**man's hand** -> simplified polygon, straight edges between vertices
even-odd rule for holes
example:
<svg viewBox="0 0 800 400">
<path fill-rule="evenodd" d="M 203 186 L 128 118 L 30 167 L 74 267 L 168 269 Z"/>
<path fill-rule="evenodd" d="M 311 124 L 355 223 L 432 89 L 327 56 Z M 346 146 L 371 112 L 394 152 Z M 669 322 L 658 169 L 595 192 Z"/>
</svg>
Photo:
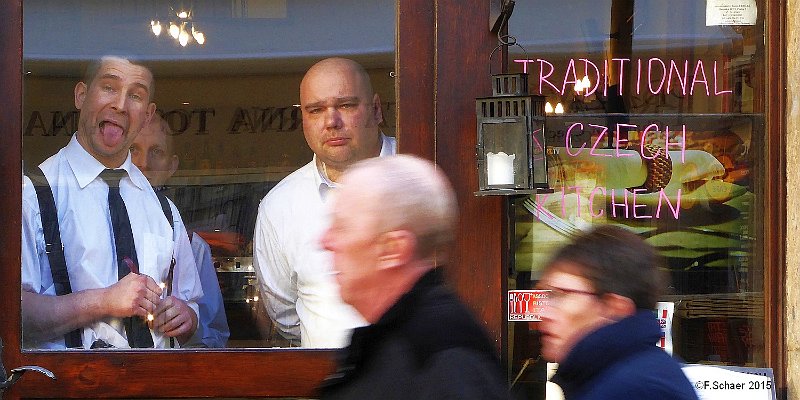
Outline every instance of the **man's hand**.
<svg viewBox="0 0 800 400">
<path fill-rule="evenodd" d="M 185 343 L 193 334 L 197 326 L 197 317 L 193 309 L 187 305 L 184 301 L 173 296 L 168 296 L 158 305 L 154 313 L 154 317 L 152 329 L 163 334 L 168 337 L 177 337 L 181 343 Z"/>
<path fill-rule="evenodd" d="M 138 316 L 142 318 L 146 318 L 148 313 L 153 313 L 162 301 L 160 297 L 162 290 L 159 286 L 152 278 L 147 275 L 143 275 L 130 273 L 114 284 L 108 287 L 107 296 L 107 303 L 109 307 L 109 314 L 114 317 L 121 317 Z"/>
</svg>

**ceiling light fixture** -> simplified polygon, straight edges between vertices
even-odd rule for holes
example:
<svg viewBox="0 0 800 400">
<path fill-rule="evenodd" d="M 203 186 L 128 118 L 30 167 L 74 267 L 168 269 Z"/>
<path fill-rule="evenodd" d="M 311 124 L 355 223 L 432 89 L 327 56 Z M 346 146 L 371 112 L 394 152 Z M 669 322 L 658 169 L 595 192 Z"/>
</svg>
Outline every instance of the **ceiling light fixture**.
<svg viewBox="0 0 800 400">
<path fill-rule="evenodd" d="M 187 10 L 182 9 L 178 11 L 171 9 L 170 15 L 175 15 L 176 19 L 170 18 L 169 22 L 164 24 L 168 27 L 168 34 L 181 45 L 180 46 L 185 47 L 193 42 L 199 45 L 204 45 L 206 38 L 204 33 L 197 29 L 193 20 L 193 13 L 191 9 Z M 161 21 L 157 19 L 150 20 L 150 29 L 155 37 L 160 37 L 162 30 L 162 26 Z"/>
</svg>

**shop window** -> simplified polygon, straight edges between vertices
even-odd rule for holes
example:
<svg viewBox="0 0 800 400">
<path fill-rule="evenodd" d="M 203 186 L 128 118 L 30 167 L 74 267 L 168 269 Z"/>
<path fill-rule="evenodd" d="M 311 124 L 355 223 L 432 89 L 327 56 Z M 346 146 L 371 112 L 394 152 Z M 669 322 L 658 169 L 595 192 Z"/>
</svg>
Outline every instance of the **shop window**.
<svg viewBox="0 0 800 400">
<path fill-rule="evenodd" d="M 208 243 L 230 333 L 225 347 L 288 347 L 300 344 L 281 336 L 266 313 L 253 264 L 253 232 L 260 200 L 284 177 L 310 161 L 313 155 L 304 139 L 298 89 L 305 70 L 325 57 L 338 56 L 354 59 L 367 69 L 373 88 L 382 100 L 382 131 L 389 136 L 395 136 L 395 5 L 393 1 L 310 2 L 287 0 L 109 2 L 78 0 L 25 0 L 23 12 L 24 71 L 23 142 L 24 169 L 29 172 L 68 143 L 80 124 L 73 91 L 90 62 L 108 54 L 130 57 L 148 67 L 154 76 L 156 113 L 165 121 L 178 164 L 176 170 L 164 184 L 167 194 L 176 205 L 190 234 L 194 233 Z M 177 38 L 171 37 L 171 24 L 178 28 Z M 23 344 L 30 332 L 23 326 Z"/>
<path fill-rule="evenodd" d="M 550 146 L 548 172 L 552 191 L 513 202 L 513 266 L 509 283 L 510 289 L 532 289 L 550 254 L 579 232 L 596 224 L 618 224 L 641 235 L 659 251 L 671 281 L 661 301 L 670 309 L 672 335 L 666 339 L 674 354 L 687 362 L 765 367 L 764 268 L 759 233 L 763 228 L 763 205 L 757 196 L 768 176 L 762 166 L 768 137 L 765 127 L 765 1 L 743 2 L 733 9 L 715 1 L 605 1 L 552 1 L 518 2 L 508 28 L 522 46 L 509 47 L 508 70 L 529 73 L 530 93 L 544 95 L 549 103 L 545 132 Z M 508 322 L 512 338 L 509 350 L 512 378 L 536 358 L 535 323 Z M 670 152 L 667 166 L 643 159 L 642 148 Z"/>
</svg>

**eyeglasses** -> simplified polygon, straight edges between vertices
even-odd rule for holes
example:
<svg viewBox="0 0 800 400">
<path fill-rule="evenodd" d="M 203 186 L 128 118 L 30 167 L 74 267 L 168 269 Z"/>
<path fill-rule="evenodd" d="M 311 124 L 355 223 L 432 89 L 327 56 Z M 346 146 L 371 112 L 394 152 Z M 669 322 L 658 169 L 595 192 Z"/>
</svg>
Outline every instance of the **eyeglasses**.
<svg viewBox="0 0 800 400">
<path fill-rule="evenodd" d="M 563 300 L 566 296 L 571 294 L 582 295 L 597 296 L 598 293 L 591 291 L 575 289 L 554 287 L 553 286 L 549 286 L 542 289 L 549 290 L 548 297 L 548 301 L 550 305 L 555 305 Z"/>
</svg>

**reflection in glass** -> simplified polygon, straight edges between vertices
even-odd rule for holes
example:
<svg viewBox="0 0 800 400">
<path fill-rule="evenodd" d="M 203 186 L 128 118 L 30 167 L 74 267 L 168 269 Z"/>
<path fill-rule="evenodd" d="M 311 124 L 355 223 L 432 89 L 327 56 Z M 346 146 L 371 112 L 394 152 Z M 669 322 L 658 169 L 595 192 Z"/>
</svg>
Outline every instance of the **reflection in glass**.
<svg viewBox="0 0 800 400">
<path fill-rule="evenodd" d="M 155 187 L 164 191 L 179 211 L 194 247 L 210 249 L 210 255 L 197 248 L 194 253 L 199 264 L 207 263 L 217 281 L 221 308 L 230 332 L 226 341 L 221 333 L 216 340 L 191 342 L 193 346 L 264 347 L 299 345 L 279 334 L 266 312 L 253 264 L 253 234 L 259 202 L 279 181 L 313 157 L 303 135 L 298 86 L 305 70 L 318 60 L 335 55 L 354 59 L 366 68 L 374 89 L 383 101 L 381 130 L 390 137 L 395 135 L 394 84 L 390 74 L 394 66 L 394 2 L 352 1 L 327 4 L 285 0 L 251 0 L 247 2 L 194 1 L 184 16 L 171 1 L 123 4 L 88 1 L 26 0 L 24 11 L 24 60 L 25 76 L 23 122 L 23 157 L 26 170 L 30 170 L 66 145 L 79 125 L 79 111 L 75 109 L 74 90 L 89 61 L 107 53 L 130 56 L 146 65 L 154 74 L 156 111 L 169 133 L 167 155 L 173 154 L 177 165 L 162 182 L 154 182 L 143 163 L 154 161 L 158 155 L 145 150 L 145 161 L 136 161 Z M 113 27 L 98 35 L 97 20 Z M 174 37 L 170 26 L 178 28 Z M 23 325 L 23 342 L 27 332 Z"/>
<path fill-rule="evenodd" d="M 763 267 L 756 252 L 759 215 L 757 193 L 763 182 L 763 175 L 754 175 L 754 165 L 763 155 L 765 87 L 762 17 L 736 26 L 706 23 L 705 3 L 690 1 L 664 3 L 651 1 L 543 2 L 533 7 L 518 5 L 508 27 L 528 52 L 509 55 L 509 69 L 529 72 L 532 93 L 545 95 L 550 105 L 563 104 L 563 113 L 548 113 L 547 139 L 555 148 L 548 163 L 552 192 L 517 201 L 513 207 L 515 262 L 511 285 L 517 289 L 532 289 L 548 256 L 576 233 L 596 223 L 618 224 L 637 233 L 660 251 L 672 281 L 659 316 L 670 307 L 671 344 L 673 352 L 688 362 L 764 366 Z M 511 354 L 513 375 L 545 370 L 542 364 L 521 372 L 526 360 L 536 359 L 535 324 L 509 323 L 517 333 Z"/>
</svg>

